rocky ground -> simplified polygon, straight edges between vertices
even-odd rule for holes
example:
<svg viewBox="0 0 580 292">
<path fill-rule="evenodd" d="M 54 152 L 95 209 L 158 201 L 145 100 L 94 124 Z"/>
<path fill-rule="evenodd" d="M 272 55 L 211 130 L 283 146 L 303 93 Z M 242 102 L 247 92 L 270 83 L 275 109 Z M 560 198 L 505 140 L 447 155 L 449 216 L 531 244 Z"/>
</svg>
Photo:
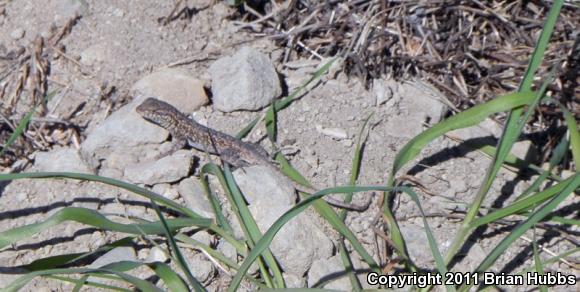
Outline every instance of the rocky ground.
<svg viewBox="0 0 580 292">
<path fill-rule="evenodd" d="M 155 157 L 169 148 L 168 132 L 143 120 L 133 109 L 146 97 L 154 96 L 169 102 L 204 125 L 234 135 L 261 113 L 261 109 L 275 98 L 288 95 L 328 60 L 297 60 L 281 65 L 284 49 L 237 28 L 228 18 L 235 12 L 222 1 L 198 1 L 187 3 L 192 17 L 165 22 L 173 7 L 172 1 L 89 1 L 50 0 L 39 6 L 36 1 L 0 1 L 0 46 L 6 53 L 28 47 L 37 37 L 49 34 L 51 26 L 60 27 L 76 15 L 81 16 L 62 42 L 62 53 L 53 53 L 48 91 L 57 90 L 48 105 L 48 118 L 67 121 L 77 126 L 79 135 L 55 135 L 56 142 L 48 149 L 31 154 L 32 161 L 22 159 L 14 163 L 26 171 L 68 171 L 92 173 L 145 186 L 208 217 L 213 216 L 197 177 L 199 166 L 216 159 L 196 150 L 182 150 L 161 159 Z M 356 141 L 365 119 L 372 114 L 359 181 L 361 185 L 385 184 L 394 156 L 410 138 L 441 119 L 448 110 L 444 96 L 420 80 L 400 82 L 377 79 L 370 90 L 339 71 L 337 66 L 302 97 L 278 115 L 279 129 L 278 145 L 294 166 L 318 188 L 347 184 Z M 67 205 L 94 209 L 122 223 L 132 216 L 154 220 L 156 216 L 145 198 L 101 184 L 64 180 L 18 180 L 5 185 L 0 191 L 0 231 L 40 221 Z M 418 190 L 426 213 L 435 214 L 464 211 L 475 194 L 489 161 L 483 154 L 465 149 L 450 139 L 438 139 L 425 150 L 409 171 L 431 194 Z M 286 274 L 287 285 L 295 287 L 313 285 L 341 269 L 340 257 L 336 254 L 336 236 L 314 212 L 307 212 L 288 225 L 274 242 L 272 248 Z M 17 278 L 10 267 L 51 255 L 93 250 L 122 236 L 116 233 L 104 232 L 78 224 L 66 223 L 47 230 L 0 253 L 0 287 Z M 294 203 L 293 190 L 285 180 L 257 166 L 235 171 L 235 176 L 250 205 L 250 209 L 263 230 Z M 395 211 L 412 257 L 420 267 L 434 267 L 417 207 L 407 196 L 397 198 Z M 349 214 L 347 224 L 376 259 L 382 256 L 384 245 L 378 244 L 374 229 L 379 211 L 377 195 L 367 212 Z M 195 276 L 212 290 L 221 290 L 231 277 L 198 250 L 184 250 Z M 486 230 L 480 238 L 474 238 L 467 255 L 454 269 L 461 271 L 474 269 L 507 232 L 499 226 Z M 91 265 L 96 266 L 122 258 L 132 260 L 165 260 L 160 249 L 144 243 L 138 247 L 113 250 Z M 503 170 L 486 205 L 506 205 L 505 196 L 521 191 L 529 182 Z M 521 240 L 495 265 L 498 272 L 514 273 L 531 264 L 528 241 Z M 428 220 L 442 251 L 446 250 L 459 226 L 458 220 L 434 216 Z M 453 133 L 463 139 L 500 135 L 501 127 L 488 120 L 483 126 Z M 236 260 L 235 250 L 226 242 L 206 233 L 200 232 L 194 235 L 197 240 L 215 245 L 221 253 Z M 72 286 L 54 280 L 36 279 L 25 290 L 69 291 Z M 265 128 L 261 124 L 246 140 L 260 143 L 271 153 L 272 147 L 264 140 Z M 545 243 L 545 247 L 558 254 L 571 248 L 555 238 Z M 349 289 L 348 279 L 341 279 L 328 284 L 326 288 Z M 546 268 L 574 274 L 567 265 L 557 263 Z M 535 146 L 523 142 L 515 150 L 523 155 Z M 356 195 L 355 202 L 361 203 L 374 193 Z"/>
</svg>

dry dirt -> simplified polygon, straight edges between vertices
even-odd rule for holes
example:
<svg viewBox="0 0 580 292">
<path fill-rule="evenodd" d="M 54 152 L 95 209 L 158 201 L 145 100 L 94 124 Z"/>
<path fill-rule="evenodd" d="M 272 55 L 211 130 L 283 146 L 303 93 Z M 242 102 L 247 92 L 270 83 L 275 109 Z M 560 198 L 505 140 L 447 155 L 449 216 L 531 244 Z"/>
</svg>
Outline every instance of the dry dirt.
<svg viewBox="0 0 580 292">
<path fill-rule="evenodd" d="M 197 78 L 211 83 L 207 69 L 216 57 L 232 55 L 245 43 L 271 56 L 290 91 L 309 77 L 312 67 L 292 69 L 279 64 L 285 50 L 237 28 L 228 18 L 236 12 L 222 1 L 188 1 L 191 17 L 179 18 L 164 25 L 162 19 L 170 14 L 175 1 L 92 1 L 50 0 L 44 1 L 0 1 L 0 43 L 8 52 L 21 46 L 28 47 L 38 35 L 47 35 L 51 26 L 60 27 L 77 12 L 81 16 L 70 32 L 62 41 L 67 56 L 52 60 L 48 91 L 55 89 L 63 107 L 83 101 L 85 107 L 69 120 L 80 127 L 80 141 L 115 109 L 132 98 L 130 89 L 135 82 L 145 75 L 183 60 L 196 60 L 178 66 Z M 374 112 L 364 153 L 359 184 L 364 185 L 385 184 L 394 156 L 413 135 L 405 130 L 421 128 L 421 125 L 405 125 L 405 117 L 420 110 L 389 104 L 376 105 L 375 95 L 358 82 L 339 73 L 326 79 L 290 107 L 279 114 L 280 144 L 289 144 L 300 150 L 289 158 L 294 166 L 318 186 L 344 185 L 349 179 L 351 162 L 359 132 L 365 118 Z M 80 206 L 96 209 L 103 213 L 132 215 L 153 219 L 155 215 L 142 198 L 101 184 L 58 180 L 18 180 L 0 188 L 0 231 L 43 220 L 64 206 Z M 452 198 L 458 202 L 471 202 L 490 161 L 482 154 L 465 150 L 450 140 L 438 139 L 428 147 L 412 165 L 422 164 L 425 168 L 414 168 L 411 172 L 435 197 L 418 190 L 426 213 L 450 213 L 441 197 Z M 18 276 L 13 274 L 12 267 L 51 255 L 92 250 L 107 242 L 120 238 L 119 234 L 98 231 L 79 224 L 64 223 L 43 232 L 0 252 L 0 286 L 5 286 Z M 401 219 L 400 227 L 408 238 L 410 254 L 420 267 L 433 267 L 424 236 L 423 226 L 416 207 L 408 197 L 402 196 L 396 200 L 396 216 Z M 474 269 L 509 230 L 500 226 L 493 226 L 484 230 L 479 238 L 472 238 L 469 254 L 455 269 L 464 271 Z M 234 134 L 259 113 L 253 112 L 219 113 L 209 105 L 201 109 L 195 116 L 204 118 L 213 127 Z M 530 243 L 520 239 L 494 266 L 497 271 L 513 273 L 531 265 Z M 368 249 L 376 255 L 375 239 L 369 226 L 376 215 L 376 207 L 363 214 L 351 213 L 347 221 Z M 442 251 L 446 250 L 459 226 L 458 220 L 442 217 L 433 217 L 428 220 Z M 529 183 L 504 170 L 485 204 L 492 206 L 500 194 L 504 196 L 521 190 Z M 36 279 L 23 290 L 28 291 L 69 291 L 72 285 L 49 279 Z M 546 248 L 558 254 L 573 247 L 553 236 L 543 242 Z M 338 140 L 321 134 L 317 127 L 345 129 L 348 139 Z M 207 288 L 218 291 L 230 279 L 223 273 L 218 273 Z M 559 263 L 546 266 L 549 270 L 580 274 L 564 264 Z M 78 145 L 72 138 L 63 146 L 78 149 Z M 103 88 L 113 88 L 112 94 L 103 97 Z M 461 211 L 466 209 L 459 203 L 451 208 Z"/>
</svg>

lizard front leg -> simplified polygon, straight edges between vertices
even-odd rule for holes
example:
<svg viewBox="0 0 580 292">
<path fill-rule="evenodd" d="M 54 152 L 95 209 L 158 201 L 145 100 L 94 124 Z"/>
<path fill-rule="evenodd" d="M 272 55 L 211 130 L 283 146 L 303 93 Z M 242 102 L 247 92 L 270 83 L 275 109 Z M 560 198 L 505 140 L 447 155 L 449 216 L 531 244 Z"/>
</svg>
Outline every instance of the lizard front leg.
<svg viewBox="0 0 580 292">
<path fill-rule="evenodd" d="M 173 154 L 177 151 L 184 148 L 185 147 L 187 143 L 187 139 L 176 137 L 174 136 L 170 146 L 169 149 L 166 150 L 156 155 L 154 159 L 157 160 Z"/>
</svg>

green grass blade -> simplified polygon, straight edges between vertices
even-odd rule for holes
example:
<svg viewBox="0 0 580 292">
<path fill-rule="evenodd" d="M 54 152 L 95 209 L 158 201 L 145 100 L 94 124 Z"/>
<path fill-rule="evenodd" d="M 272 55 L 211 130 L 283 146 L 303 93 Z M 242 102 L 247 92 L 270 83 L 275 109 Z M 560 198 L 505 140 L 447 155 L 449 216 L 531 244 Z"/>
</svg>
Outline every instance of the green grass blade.
<svg viewBox="0 0 580 292">
<path fill-rule="evenodd" d="M 0 156 L 4 155 L 4 154 L 8 148 L 9 149 L 14 142 L 15 142 L 17 138 L 21 136 L 28 125 L 36 109 L 36 107 L 35 107 L 22 118 L 19 122 L 13 133 L 10 136 L 4 146 L 0 151 Z"/>
<path fill-rule="evenodd" d="M 0 151 L 0 156 L 4 155 L 5 151 L 16 141 L 16 139 L 22 135 L 27 127 L 32 117 L 36 110 L 39 105 L 35 105 L 19 122 L 13 133 L 10 136 L 4 146 Z M 49 93 L 48 93 L 44 100 L 48 100 L 51 98 L 55 95 L 57 91 L 53 91 Z"/>
<path fill-rule="evenodd" d="M 360 172 L 362 162 L 362 158 L 364 145 L 368 136 L 368 131 L 365 131 L 370 120 L 374 113 L 371 113 L 363 122 L 363 124 L 357 136 L 357 141 L 351 165 L 351 174 L 349 180 L 349 185 L 356 185 Z M 340 210 L 339 216 L 343 222 L 345 220 L 347 212 L 346 210 Z M 345 202 L 350 203 L 352 199 L 353 193 L 345 194 Z"/>
<path fill-rule="evenodd" d="M 163 281 L 166 284 L 170 291 L 180 292 L 181 291 L 189 291 L 189 288 L 185 284 L 179 275 L 174 271 L 167 265 L 163 263 L 157 262 L 153 262 L 155 263 L 148 264 L 154 271 Z M 204 287 L 196 281 L 199 285 L 193 285 L 195 291 L 205 291 Z"/>
<path fill-rule="evenodd" d="M 280 168 L 281 172 L 294 181 L 301 185 L 308 187 L 312 187 L 311 183 L 303 176 L 302 176 L 300 172 L 293 167 L 284 156 L 281 152 L 276 153 L 276 154 L 274 158 L 275 160 L 278 164 Z"/>
<path fill-rule="evenodd" d="M 162 213 L 158 205 L 151 199 L 151 204 L 160 220 L 162 226 L 171 252 L 176 263 L 186 276 L 188 280 L 190 285 L 197 291 L 206 291 L 202 284 L 197 281 L 193 275 L 179 248 L 176 243 L 171 230 L 170 229 L 165 218 Z M 171 277 L 171 286 L 185 285 L 177 275 L 173 276 L 173 272 L 170 268 L 171 273 L 167 272 L 167 268 L 162 267 L 162 265 L 157 265 L 154 269 L 157 273 L 157 269 L 162 272 L 168 277 Z M 172 290 L 175 291 L 187 291 L 185 290 Z M 167 283 L 169 287 L 169 283 L 165 282 Z M 177 280 L 174 278 L 177 277 Z"/>
<path fill-rule="evenodd" d="M 97 249 L 89 252 L 81 253 L 62 254 L 62 255 L 51 256 L 32 261 L 31 263 L 17 267 L 30 271 L 33 271 L 50 269 L 57 268 L 62 266 L 71 264 L 99 253 L 104 253 L 109 251 L 117 247 L 126 246 L 133 246 L 133 237 L 126 237 L 121 239 L 105 245 L 100 247 Z"/>
<path fill-rule="evenodd" d="M 124 224 L 113 222 L 94 210 L 76 207 L 66 207 L 57 212 L 44 221 L 23 226 L 0 232 L 0 249 L 18 241 L 27 238 L 44 230 L 50 227 L 66 221 L 73 221 L 102 229 L 112 231 L 141 235 L 142 233 L 149 234 L 164 234 L 163 227 L 160 222 L 147 223 L 143 224 Z M 211 220 L 205 219 L 180 218 L 168 220 L 168 225 L 171 230 L 176 230 L 180 228 L 192 226 L 207 227 L 211 225 Z"/>
<path fill-rule="evenodd" d="M 525 121 L 519 122 L 523 109 L 519 107 L 514 107 L 510 113 L 506 122 L 497 150 L 492 161 L 492 165 L 487 171 L 482 185 L 477 193 L 475 201 L 469 209 L 462 228 L 456 236 L 447 253 L 446 260 L 448 262 L 453 258 L 463 242 L 468 233 L 471 222 L 477 213 L 482 202 L 491 187 L 492 183 L 509 152 L 512 146 L 519 136 Z M 553 3 L 537 43 L 535 47 L 525 74 L 518 89 L 518 93 L 528 92 L 531 88 L 535 73 L 539 67 L 542 60 L 552 33 L 563 2 L 560 0 Z M 538 94 L 537 98 L 542 94 Z M 547 85 L 544 82 L 543 86 Z M 528 102 L 533 102 L 533 99 Z"/>
<path fill-rule="evenodd" d="M 291 104 L 301 93 L 304 89 L 312 83 L 319 80 L 329 69 L 336 60 L 336 58 L 333 58 L 316 71 L 311 78 L 301 85 L 296 89 L 288 96 L 274 102 L 273 105 L 273 111 L 277 112 L 285 108 Z M 253 120 L 239 132 L 236 136 L 236 138 L 241 139 L 248 135 L 251 131 L 262 119 L 262 117 L 258 117 Z"/>
<path fill-rule="evenodd" d="M 554 149 L 552 152 L 552 156 L 549 161 L 549 165 L 548 170 L 543 170 L 538 178 L 523 192 L 515 199 L 518 201 L 528 196 L 533 193 L 537 192 L 540 188 L 542 184 L 551 174 L 553 169 L 562 162 L 566 154 L 569 143 L 565 136 L 563 138 Z"/>
<path fill-rule="evenodd" d="M 176 211 L 186 215 L 194 219 L 203 217 L 197 214 L 191 210 L 181 205 L 153 192 L 135 185 L 118 180 L 110 178 L 88 174 L 82 173 L 60 172 L 35 172 L 33 173 L 24 173 L 0 174 L 0 181 L 6 181 L 29 178 L 30 179 L 59 178 L 65 178 L 86 181 L 92 181 L 99 182 L 118 187 L 132 192 L 147 198 Z"/>
<path fill-rule="evenodd" d="M 233 229 L 227 220 L 223 212 L 219 201 L 212 195 L 207 178 L 207 174 L 217 174 L 225 181 L 222 174 L 217 165 L 210 163 L 203 165 L 200 172 L 201 180 L 204 190 L 209 201 L 216 216 L 216 220 L 219 226 L 233 235 Z"/>
<path fill-rule="evenodd" d="M 364 248 L 349 228 L 345 225 L 343 221 L 326 202 L 322 201 L 314 202 L 314 207 L 317 213 L 323 217 L 331 226 L 348 240 L 353 248 L 369 266 L 372 269 L 378 269 L 378 266 L 372 257 Z M 283 173 L 298 183 L 310 187 L 311 185 L 297 170 L 293 168 L 281 154 L 276 155 L 276 159 L 279 163 Z"/>
<path fill-rule="evenodd" d="M 262 236 L 262 234 L 250 211 L 247 206 L 245 200 L 234 179 L 229 167 L 226 166 L 225 171 L 225 178 L 227 183 L 226 187 L 230 189 L 233 199 L 232 204 L 236 205 L 239 212 L 240 224 L 245 231 L 246 235 L 249 240 L 250 249 L 252 249 Z M 284 280 L 282 276 L 282 273 L 278 264 L 270 250 L 268 248 L 263 254 L 264 261 L 267 266 L 262 272 L 264 277 L 270 277 L 268 269 L 272 271 L 278 288 L 285 288 Z"/>
<path fill-rule="evenodd" d="M 495 247 L 482 263 L 477 267 L 476 272 L 480 272 L 487 271 L 491 266 L 505 251 L 511 244 L 528 230 L 545 217 L 551 212 L 557 208 L 559 204 L 576 190 L 580 185 L 580 174 L 577 174 L 572 177 L 572 181 L 556 196 L 543 206 L 536 211 L 525 221 L 519 225 Z M 462 291 L 465 291 L 469 289 L 470 285 L 463 287 Z"/>
<path fill-rule="evenodd" d="M 530 209 L 553 197 L 562 191 L 573 182 L 574 176 L 567 179 L 552 186 L 537 194 L 515 202 L 508 206 L 471 221 L 470 228 L 472 229 L 498 220 L 505 217 L 516 214 L 519 212 Z"/>
<path fill-rule="evenodd" d="M 313 205 L 317 213 L 321 215 L 337 232 L 347 240 L 348 240 L 354 250 L 359 254 L 362 259 L 369 267 L 377 272 L 380 272 L 379 266 L 376 262 L 358 240 L 355 234 L 346 226 L 342 220 L 328 204 L 328 203 L 322 200 L 318 200 L 313 203 Z M 358 187 L 351 187 L 351 193 L 356 191 Z M 307 196 L 302 199 L 307 200 L 312 196 Z"/>
<path fill-rule="evenodd" d="M 541 261 L 538 250 L 537 242 L 534 237 L 533 243 L 532 241 L 533 251 L 533 256 L 534 260 L 535 272 L 540 275 L 544 275 L 545 273 L 542 262 Z M 548 288 L 544 285 L 540 285 L 539 288 L 541 292 L 548 292 Z M 534 236 L 535 238 L 535 234 L 534 232 Z"/>
<path fill-rule="evenodd" d="M 363 122 L 363 124 L 357 136 L 358 137 L 351 166 L 351 175 L 349 181 L 349 185 L 356 185 L 360 171 L 363 147 L 369 132 L 366 131 L 368 123 L 373 115 L 374 114 L 370 114 Z M 346 271 L 347 271 L 350 283 L 353 291 L 361 291 L 362 287 L 356 275 L 352 261 L 344 243 L 344 238 L 341 238 L 339 242 L 338 248 L 340 256 Z M 339 218 L 343 223 L 346 218 L 347 210 L 339 210 Z M 347 193 L 344 198 L 344 202 L 349 203 L 352 201 L 353 193 Z"/>
<path fill-rule="evenodd" d="M 412 199 L 417 206 L 420 212 L 422 218 L 430 249 L 435 261 L 438 272 L 442 275 L 446 275 L 448 271 L 444 260 L 439 250 L 438 245 L 428 224 L 428 222 L 423 209 L 420 203 L 420 201 L 416 193 L 409 188 L 405 193 Z M 446 284 L 446 291 L 456 291 L 454 286 Z"/>
<path fill-rule="evenodd" d="M 133 285 L 142 291 L 158 292 L 163 291 L 147 281 L 135 277 L 122 272 L 137 267 L 142 263 L 132 263 L 128 264 L 121 262 L 118 263 L 114 263 L 98 269 L 84 268 L 54 269 L 32 272 L 25 275 L 17 279 L 5 287 L 1 288 L 4 291 L 18 291 L 34 278 L 39 276 L 43 276 L 63 274 L 87 274 L 93 277 L 102 277 L 108 274 L 114 275 Z"/>
<path fill-rule="evenodd" d="M 84 275 L 76 282 L 75 286 L 72 291 L 73 292 L 79 292 L 81 288 L 85 285 L 89 277 L 88 275 Z"/>
<path fill-rule="evenodd" d="M 545 266 L 559 261 L 562 259 L 580 252 L 580 247 L 577 247 L 572 249 L 553 257 L 546 260 L 542 263 Z M 523 270 L 516 274 L 520 275 L 524 275 L 529 272 L 535 271 L 535 267 L 531 267 Z"/>
<path fill-rule="evenodd" d="M 473 107 L 467 110 L 449 118 L 439 123 L 411 139 L 399 152 L 395 158 L 389 178 L 389 186 L 391 186 L 394 179 L 394 175 L 408 162 L 415 158 L 426 145 L 435 139 L 450 131 L 476 125 L 481 122 L 490 115 L 526 105 L 533 101 L 536 96 L 533 92 L 525 92 L 521 93 L 514 93 L 502 96 L 485 103 Z"/>
<path fill-rule="evenodd" d="M 134 290 L 127 289 L 119 287 L 103 284 L 87 280 L 85 280 L 89 278 L 89 275 L 84 275 L 78 279 L 71 277 L 62 276 L 54 275 L 48 275 L 44 278 L 58 280 L 64 282 L 68 282 L 80 286 L 80 288 L 86 286 L 103 289 L 105 291 L 110 291 L 129 292 L 133 292 Z M 74 291 L 74 287 L 73 289 L 72 291 Z"/>
<path fill-rule="evenodd" d="M 557 103 L 562 111 L 570 134 L 570 144 L 571 150 L 576 168 L 578 168 L 580 164 L 580 133 L 577 125 L 576 120 L 569 110 L 564 106 L 558 102 Z"/>
<path fill-rule="evenodd" d="M 236 271 L 239 269 L 239 265 L 235 262 L 208 246 L 203 244 L 188 236 L 183 234 L 179 234 L 174 237 L 178 240 L 186 244 L 193 246 L 198 249 L 200 249 L 207 253 L 209 256 L 231 268 Z M 267 288 L 263 283 L 252 277 L 246 275 L 245 279 L 251 282 L 255 285 L 259 287 L 260 289 Z"/>
<path fill-rule="evenodd" d="M 266 233 L 262 237 L 247 256 L 230 284 L 228 291 L 235 291 L 237 290 L 242 279 L 247 272 L 250 266 L 257 258 L 269 245 L 278 231 L 290 220 L 301 213 L 308 207 L 324 196 L 335 193 L 343 193 L 369 191 L 390 191 L 394 189 L 381 186 L 365 187 L 350 187 L 339 187 L 322 190 L 312 195 L 307 197 L 285 213 L 273 223 Z"/>
<path fill-rule="evenodd" d="M 230 202 L 234 213 L 239 221 L 247 243 L 251 250 L 254 244 L 261 236 L 259 229 L 247 207 L 244 199 L 229 171 L 229 179 L 216 164 L 209 164 L 204 167 L 204 174 L 209 173 L 214 175 L 217 177 L 225 192 L 226 196 Z M 269 286 L 273 285 L 269 272 L 263 260 L 264 259 L 268 265 L 276 265 L 272 269 L 277 281 L 276 284 L 284 286 L 283 279 L 273 256 L 269 250 L 264 253 L 264 256 L 258 263 L 264 279 Z"/>
</svg>

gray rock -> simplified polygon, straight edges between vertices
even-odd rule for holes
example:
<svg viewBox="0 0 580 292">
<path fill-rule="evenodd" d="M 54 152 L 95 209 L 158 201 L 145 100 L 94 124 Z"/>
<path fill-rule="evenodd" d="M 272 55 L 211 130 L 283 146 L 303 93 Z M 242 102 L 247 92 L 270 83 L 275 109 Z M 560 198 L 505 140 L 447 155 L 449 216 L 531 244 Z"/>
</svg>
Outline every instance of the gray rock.
<svg viewBox="0 0 580 292">
<path fill-rule="evenodd" d="M 89 164 L 93 168 L 98 167 L 101 160 L 107 159 L 112 152 L 124 155 L 130 155 L 135 153 L 135 147 L 140 145 L 153 144 L 157 144 L 167 139 L 169 134 L 166 130 L 150 123 L 146 121 L 138 114 L 133 109 L 140 104 L 143 98 L 138 98 L 116 111 L 104 121 L 93 129 L 81 145 L 81 155 Z"/>
<path fill-rule="evenodd" d="M 164 183 L 162 184 L 157 184 L 153 186 L 152 190 L 156 193 L 161 195 L 171 200 L 175 200 L 179 198 L 179 194 L 177 190 L 174 188 L 172 188 L 170 184 Z"/>
<path fill-rule="evenodd" d="M 465 178 L 453 178 L 449 180 L 450 187 L 450 191 L 454 191 L 456 193 L 463 193 L 467 191 L 468 189 L 466 181 L 465 183 Z"/>
<path fill-rule="evenodd" d="M 207 283 L 213 277 L 215 270 L 213 264 L 204 257 L 204 255 L 198 253 L 191 256 L 186 256 L 186 260 L 192 272 L 194 277 L 201 283 Z"/>
<path fill-rule="evenodd" d="M 311 213 L 302 213 L 284 226 L 278 233 L 270 246 L 273 253 L 280 263 L 283 270 L 296 275 L 303 275 L 310 267 L 314 260 L 330 257 L 334 245 L 316 224 L 316 218 L 312 218 Z M 294 189 L 287 178 L 272 172 L 267 168 L 262 166 L 255 166 L 234 171 L 234 177 L 249 204 L 249 208 L 261 231 L 265 232 L 280 216 L 294 205 Z"/>
<path fill-rule="evenodd" d="M 268 105 L 277 97 L 282 93 L 279 79 L 273 64 L 269 58 L 256 50 L 249 47 L 244 47 L 231 57 L 225 57 L 218 60 L 211 65 L 209 69 L 211 75 L 212 81 L 213 103 L 215 108 L 220 111 L 229 112 L 237 110 L 257 110 Z"/>
<path fill-rule="evenodd" d="M 208 246 L 211 246 L 213 241 L 213 236 L 209 234 L 208 233 L 208 232 L 202 230 L 197 232 L 191 236 L 190 237 L 195 240 L 196 240 L 201 243 Z"/>
<path fill-rule="evenodd" d="M 398 83 L 391 79 L 386 80 L 382 79 L 374 79 L 372 85 L 372 91 L 375 96 L 377 106 L 381 105 L 385 103 L 389 100 L 393 98 L 394 93 L 392 87 L 396 87 Z"/>
<path fill-rule="evenodd" d="M 233 246 L 225 240 L 224 239 L 220 239 L 217 248 L 218 251 L 226 257 L 232 260 L 236 261 L 237 259 L 237 251 L 234 246 Z"/>
<path fill-rule="evenodd" d="M 198 178 L 194 177 L 190 177 L 183 180 L 179 183 L 178 190 L 179 193 L 184 200 L 188 208 L 192 210 L 202 216 L 208 218 L 213 218 L 215 217 L 210 203 L 206 195 L 202 185 Z"/>
<path fill-rule="evenodd" d="M 427 122 L 434 124 L 440 121 L 444 116 L 447 111 L 447 107 L 443 102 L 444 98 L 440 92 L 422 81 L 417 81 L 400 83 L 390 80 L 377 81 L 372 84 L 376 85 L 375 94 L 377 97 L 377 103 L 382 102 L 387 102 L 387 107 L 398 109 L 397 116 L 392 117 L 387 121 L 386 128 L 388 134 L 395 137 L 410 139 L 425 130 L 423 124 Z M 392 92 L 392 97 L 388 99 Z M 390 90 L 390 93 L 384 93 Z"/>
<path fill-rule="evenodd" d="M 135 251 L 132 247 L 127 247 L 123 246 L 119 247 L 113 249 L 97 259 L 88 266 L 91 268 L 99 268 L 105 265 L 117 262 L 124 261 L 137 261 L 137 257 Z"/>
<path fill-rule="evenodd" d="M 414 137 L 423 131 L 423 127 L 424 117 L 420 115 L 409 115 L 407 116 L 395 116 L 387 120 L 385 127 L 387 134 L 394 137 L 404 138 L 409 139 Z"/>
<path fill-rule="evenodd" d="M 419 114 L 424 117 L 425 121 L 428 118 L 430 124 L 434 124 L 442 120 L 445 114 L 448 110 L 448 108 L 444 102 L 445 100 L 444 96 L 435 88 L 429 84 L 420 80 L 414 80 L 416 81 L 401 84 L 398 88 L 398 94 L 401 95 L 401 106 L 408 108 L 409 113 Z"/>
<path fill-rule="evenodd" d="M 287 288 L 301 288 L 306 287 L 306 282 L 304 278 L 304 277 L 299 276 L 289 273 L 284 273 L 283 275 L 284 281 L 286 285 Z"/>
<path fill-rule="evenodd" d="M 186 114 L 190 113 L 198 109 L 202 106 L 208 103 L 208 98 L 204 89 L 204 82 L 197 79 L 189 75 L 186 71 L 178 69 L 171 68 L 162 70 L 149 74 L 138 81 L 133 85 L 132 90 L 143 96 L 149 97 L 151 96 L 167 102 L 179 109 Z"/>
<path fill-rule="evenodd" d="M 538 160 L 539 154 L 537 149 L 533 143 L 529 140 L 524 140 L 514 143 L 514 144 L 511 151 L 516 157 L 525 161 L 532 162 L 534 162 Z"/>
<path fill-rule="evenodd" d="M 82 0 L 56 0 L 54 4 L 56 13 L 55 18 L 55 22 L 67 21 L 67 20 L 76 15 L 81 15 L 85 13 L 88 8 L 86 2 Z"/>
<path fill-rule="evenodd" d="M 80 62 L 85 65 L 90 66 L 95 66 L 106 61 L 110 57 L 108 57 L 110 53 L 108 48 L 108 44 L 104 43 L 97 43 L 88 47 L 80 53 Z"/>
<path fill-rule="evenodd" d="M 348 134 L 345 129 L 337 128 L 323 128 L 322 126 L 318 125 L 315 127 L 318 132 L 322 134 L 338 140 L 348 139 Z"/>
<path fill-rule="evenodd" d="M 329 283 L 322 286 L 326 289 L 348 290 L 351 289 L 349 280 L 344 273 L 344 267 L 339 255 L 338 255 L 325 259 L 319 259 L 314 261 L 308 273 L 308 287 L 312 287 L 323 282 L 329 281 Z"/>
<path fill-rule="evenodd" d="M 21 28 L 17 28 L 10 33 L 10 37 L 15 40 L 18 40 L 24 37 L 25 33 L 25 30 Z"/>
<path fill-rule="evenodd" d="M 424 266 L 429 265 L 434 262 L 434 260 L 430 250 L 426 233 L 425 229 L 421 226 L 416 225 L 412 224 L 407 224 L 401 227 L 401 231 L 403 235 L 412 259 L 419 265 Z"/>
<path fill-rule="evenodd" d="M 125 179 L 133 183 L 139 183 L 151 185 L 162 183 L 174 182 L 188 175 L 192 165 L 193 155 L 191 151 L 184 150 L 180 150 L 169 156 L 164 157 L 158 160 L 142 162 L 127 166 L 124 172 Z"/>
<path fill-rule="evenodd" d="M 496 144 L 494 139 L 498 139 L 501 135 L 502 130 L 500 126 L 494 121 L 488 118 L 482 122 L 478 125 L 471 127 L 454 130 L 449 132 L 448 135 L 458 138 L 465 141 L 466 140 L 476 139 L 483 138 L 488 138 L 487 143 Z"/>
<path fill-rule="evenodd" d="M 150 249 L 149 254 L 147 257 L 146 262 L 166 262 L 169 258 L 165 250 L 164 250 L 159 246 L 154 246 L 154 247 Z"/>
<path fill-rule="evenodd" d="M 35 158 L 34 170 L 41 172 L 66 172 L 93 173 L 93 172 L 83 160 L 80 155 L 79 152 L 71 148 L 57 148 L 47 152 L 37 152 Z"/>
</svg>

